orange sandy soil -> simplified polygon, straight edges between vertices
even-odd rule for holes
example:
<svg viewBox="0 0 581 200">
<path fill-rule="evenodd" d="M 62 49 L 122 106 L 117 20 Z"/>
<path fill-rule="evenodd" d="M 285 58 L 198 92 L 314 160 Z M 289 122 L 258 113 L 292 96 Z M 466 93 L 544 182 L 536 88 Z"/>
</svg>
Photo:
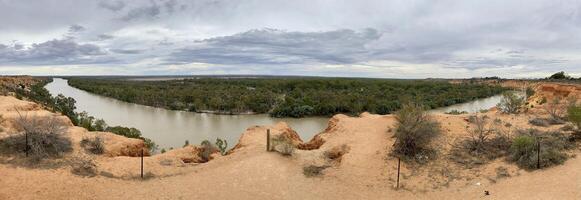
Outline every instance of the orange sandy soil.
<svg viewBox="0 0 581 200">
<path fill-rule="evenodd" d="M 363 113 L 358 117 L 337 115 L 330 119 L 328 128 L 308 143 L 303 143 L 295 132 L 284 123 L 267 126 L 250 127 L 241 136 L 238 144 L 225 156 L 213 154 L 214 159 L 206 163 L 197 163 L 198 147 L 190 146 L 145 158 L 145 170 L 150 178 L 143 180 L 139 179 L 140 158 L 134 157 L 143 145 L 142 141 L 125 138 L 108 133 L 87 131 L 78 127 L 67 126 L 66 135 L 74 142 L 74 151 L 59 159 L 62 163 L 79 156 L 91 157 L 97 165 L 98 175 L 94 177 L 82 177 L 71 173 L 71 167 L 65 164 L 54 167 L 28 167 L 17 164 L 18 157 L 0 156 L 0 199 L 581 199 L 581 158 L 574 155 L 579 153 L 579 148 L 568 153 L 573 156 L 562 165 L 535 171 L 525 171 L 501 158 L 479 165 L 469 167 L 453 161 L 450 157 L 450 150 L 456 141 L 468 136 L 466 129 L 468 115 L 455 115 L 437 114 L 432 117 L 441 123 L 442 135 L 432 144 L 438 151 L 436 158 L 424 165 L 402 163 L 401 188 L 395 189 L 397 170 L 397 159 L 390 155 L 394 141 L 393 134 L 394 116 Z M 38 105 L 10 97 L 0 97 L 0 113 L 7 120 L 0 125 L 5 129 L 0 134 L 0 138 L 8 136 L 15 129 L 12 122 L 17 116 L 15 109 L 34 115 L 52 116 L 67 121 L 65 117 L 43 110 Z M 266 129 L 270 129 L 273 135 L 285 134 L 293 139 L 297 147 L 310 150 L 296 150 L 292 156 L 283 156 L 276 152 L 265 152 L 265 142 Z M 506 130 L 513 132 L 518 128 L 532 128 L 527 120 L 540 116 L 546 116 L 538 106 L 524 114 L 514 115 L 501 114 L 493 110 L 483 114 L 513 125 Z M 101 135 L 105 138 L 106 154 L 98 156 L 88 154 L 78 144 L 81 138 Z M 306 177 L 303 173 L 303 167 L 309 165 L 328 166 L 319 177 Z M 556 125 L 545 128 L 533 127 L 542 130 L 557 130 L 564 125 Z M 498 176 L 497 171 L 501 167 L 507 169 L 508 176 Z M 324 152 L 341 154 L 337 159 L 329 159 Z M 491 193 L 487 196 L 483 195 L 485 190 Z M 544 94 L 539 92 L 536 98 Z"/>
</svg>

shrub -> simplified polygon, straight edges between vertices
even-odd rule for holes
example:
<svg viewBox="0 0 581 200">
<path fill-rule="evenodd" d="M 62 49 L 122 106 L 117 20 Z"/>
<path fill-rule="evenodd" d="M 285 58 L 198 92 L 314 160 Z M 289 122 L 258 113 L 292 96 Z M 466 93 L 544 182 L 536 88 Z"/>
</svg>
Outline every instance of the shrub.
<svg viewBox="0 0 581 200">
<path fill-rule="evenodd" d="M 190 140 L 185 140 L 185 142 L 183 146 L 184 147 L 188 146 L 190 144 L 189 141 Z"/>
<path fill-rule="evenodd" d="M 285 135 L 276 135 L 271 138 L 271 146 L 274 151 L 276 151 L 285 156 L 291 156 L 294 152 L 295 148 L 293 144 L 292 145 L 292 140 Z"/>
<path fill-rule="evenodd" d="M 568 120 L 574 124 L 577 128 L 577 130 L 580 130 L 581 128 L 581 106 L 580 106 L 573 105 L 568 108 L 568 117 L 567 115 Z"/>
<path fill-rule="evenodd" d="M 208 162 L 210 159 L 211 161 L 211 154 L 218 151 L 216 147 L 210 142 L 207 140 L 205 140 L 201 142 L 201 151 L 198 152 L 198 156 L 202 159 L 202 162 Z"/>
<path fill-rule="evenodd" d="M 445 114 L 458 115 L 462 114 L 466 114 L 469 112 L 465 111 L 452 110 L 448 112 L 445 112 Z"/>
<path fill-rule="evenodd" d="M 1 140 L 0 141 L 0 152 L 10 154 L 23 153 L 27 150 L 29 157 L 33 161 L 39 161 L 45 158 L 54 157 L 60 157 L 64 153 L 72 151 L 72 146 L 71 141 L 62 135 L 62 123 L 54 118 L 44 117 L 27 117 L 20 116 L 16 123 L 17 127 L 16 128 L 22 132 L 18 134 L 14 134 Z"/>
<path fill-rule="evenodd" d="M 84 138 L 82 139 L 80 144 L 85 150 L 94 154 L 103 154 L 105 150 L 105 148 L 103 140 L 101 137 L 97 136 L 98 137 L 90 138 Z"/>
<path fill-rule="evenodd" d="M 538 144 L 540 143 L 540 167 L 544 168 L 564 163 L 568 159 L 568 155 L 563 151 L 574 148 L 574 144 L 570 142 L 568 137 L 561 133 L 557 132 L 552 132 L 550 133 L 546 133 L 538 136 L 534 136 L 527 134 L 518 136 L 514 139 L 510 149 L 510 153 L 509 160 L 517 163 L 519 167 L 527 169 L 536 169 L 539 156 L 539 148 Z"/>
<path fill-rule="evenodd" d="M 499 110 L 505 113 L 510 113 L 514 114 L 519 112 L 520 108 L 524 105 L 524 97 L 520 97 L 515 94 L 512 92 L 505 92 L 500 102 L 497 106 Z"/>
<path fill-rule="evenodd" d="M 70 162 L 71 168 L 71 172 L 76 175 L 88 177 L 93 177 L 97 175 L 97 167 L 96 165 L 90 157 L 74 157 Z"/>
<path fill-rule="evenodd" d="M 217 138 L 215 144 L 217 146 L 221 153 L 221 155 L 225 155 L 226 154 L 226 150 L 228 145 L 227 141 L 223 139 Z"/>
<path fill-rule="evenodd" d="M 548 120 L 544 118 L 535 118 L 530 120 L 529 119 L 529 123 L 536 126 L 547 127 L 550 125 L 549 120 Z"/>
<path fill-rule="evenodd" d="M 303 174 L 307 177 L 313 177 L 322 175 L 322 171 L 330 166 L 322 166 L 311 165 L 303 167 Z"/>
<path fill-rule="evenodd" d="M 429 144 L 434 138 L 440 134 L 440 128 L 439 123 L 431 119 L 425 111 L 423 106 L 413 103 L 408 103 L 403 105 L 401 109 L 396 114 L 396 130 L 394 136 L 396 139 L 394 146 L 394 153 L 409 158 L 416 157 L 417 154 L 427 149 Z"/>
<path fill-rule="evenodd" d="M 483 164 L 485 160 L 492 160 L 502 156 L 506 155 L 511 144 L 510 137 L 510 130 L 505 130 L 501 121 L 498 119 L 493 120 L 493 124 L 489 122 L 485 116 L 473 116 L 472 127 L 467 127 L 467 130 L 469 137 L 460 141 L 457 145 L 455 145 L 451 152 L 451 159 L 459 163 L 466 164 L 469 168 L 474 164 Z"/>
<path fill-rule="evenodd" d="M 544 105 L 544 109 L 551 117 L 554 121 L 562 121 L 563 118 L 566 111 L 566 104 L 562 102 L 560 98 L 556 97 L 550 102 Z"/>
<path fill-rule="evenodd" d="M 350 148 L 350 147 L 344 144 L 343 145 L 334 147 L 324 152 L 323 155 L 327 158 L 331 160 L 335 160 L 340 162 L 343 155 L 349 152 Z"/>
<path fill-rule="evenodd" d="M 529 87 L 527 87 L 525 91 L 527 99 L 532 96 L 534 96 L 535 92 L 535 90 L 533 88 Z"/>
<path fill-rule="evenodd" d="M 493 130 L 490 126 L 488 126 L 487 118 L 486 118 L 482 116 L 471 116 L 472 119 L 473 117 L 473 122 L 474 128 L 468 128 L 467 130 L 470 135 L 470 138 L 469 147 L 471 151 L 476 151 L 480 152 L 484 150 L 485 148 L 485 144 L 488 140 L 491 135 L 494 131 Z"/>
</svg>

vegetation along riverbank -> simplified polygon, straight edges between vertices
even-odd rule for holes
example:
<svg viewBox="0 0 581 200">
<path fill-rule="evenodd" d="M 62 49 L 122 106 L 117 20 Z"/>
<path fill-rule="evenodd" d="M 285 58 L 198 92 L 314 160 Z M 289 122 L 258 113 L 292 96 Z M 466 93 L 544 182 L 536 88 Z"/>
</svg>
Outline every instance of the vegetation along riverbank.
<svg viewBox="0 0 581 200">
<path fill-rule="evenodd" d="M 69 85 L 93 93 L 118 99 L 123 101 L 145 105 L 176 110 L 186 110 L 196 112 L 210 112 L 224 114 L 268 113 L 274 117 L 330 116 L 341 113 L 346 114 L 357 114 L 365 111 L 377 114 L 386 114 L 394 112 L 400 108 L 402 99 L 413 99 L 429 108 L 442 107 L 499 94 L 507 89 L 497 86 L 471 83 L 453 84 L 443 80 L 401 80 L 342 78 L 296 77 L 294 78 L 228 78 L 205 78 L 157 81 L 140 81 L 119 79 L 79 78 L 69 78 Z"/>
</svg>

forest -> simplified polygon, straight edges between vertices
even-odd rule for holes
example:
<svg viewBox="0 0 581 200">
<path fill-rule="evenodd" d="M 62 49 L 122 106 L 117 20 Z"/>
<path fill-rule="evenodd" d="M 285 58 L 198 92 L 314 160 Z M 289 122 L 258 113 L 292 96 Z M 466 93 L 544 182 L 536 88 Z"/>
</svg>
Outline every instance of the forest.
<svg viewBox="0 0 581 200">
<path fill-rule="evenodd" d="M 330 116 L 338 113 L 355 114 L 366 111 L 379 114 L 386 114 L 391 113 L 399 109 L 402 101 L 411 100 L 418 102 L 429 108 L 436 108 L 465 102 L 498 94 L 508 89 L 497 86 L 470 83 L 452 84 L 445 80 L 405 80 L 383 79 L 345 78 L 300 77 L 233 78 L 200 77 L 189 79 L 156 81 L 134 80 L 127 80 L 119 78 L 74 77 L 68 79 L 68 85 L 90 92 L 128 102 L 176 110 L 186 110 L 194 112 L 215 112 L 225 114 L 256 113 L 267 113 L 274 117 Z"/>
</svg>

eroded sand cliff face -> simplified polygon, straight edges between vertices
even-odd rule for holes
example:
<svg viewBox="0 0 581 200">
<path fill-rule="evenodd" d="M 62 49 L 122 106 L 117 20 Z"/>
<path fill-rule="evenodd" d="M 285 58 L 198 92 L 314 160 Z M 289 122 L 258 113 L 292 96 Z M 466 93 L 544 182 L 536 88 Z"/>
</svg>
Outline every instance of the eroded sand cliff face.
<svg viewBox="0 0 581 200">
<path fill-rule="evenodd" d="M 214 151 L 210 162 L 203 163 L 199 156 L 200 146 L 190 146 L 147 157 L 144 162 L 148 180 L 139 179 L 140 167 L 140 158 L 136 157 L 144 144 L 139 140 L 129 139 L 103 132 L 89 132 L 84 129 L 72 126 L 66 117 L 43 110 L 36 104 L 9 97 L 0 97 L 0 113 L 7 119 L 1 126 L 6 129 L 0 133 L 0 139 L 16 132 L 11 122 L 18 117 L 15 107 L 22 113 L 55 117 L 66 123 L 66 134 L 73 142 L 75 147 L 73 152 L 64 156 L 63 161 L 78 156 L 90 156 L 97 165 L 98 173 L 97 177 L 87 178 L 72 174 L 69 165 L 49 169 L 22 167 L 10 163 L 10 158 L 3 156 L 0 165 L 0 199 L 221 199 L 384 199 L 388 198 L 417 199 L 581 199 L 581 158 L 573 157 L 563 165 L 543 170 L 531 172 L 522 170 L 501 158 L 469 167 L 452 161 L 450 153 L 455 141 L 468 137 L 466 129 L 472 125 L 467 122 L 469 115 L 453 115 L 439 114 L 431 116 L 441 124 L 442 134 L 432 145 L 438 150 L 437 157 L 427 165 L 402 164 L 401 189 L 394 189 L 397 171 L 397 158 L 390 155 L 394 141 L 393 134 L 396 121 L 393 115 L 376 115 L 364 113 L 357 117 L 336 115 L 329 120 L 329 127 L 306 143 L 285 123 L 279 123 L 269 126 L 256 126 L 248 128 L 240 137 L 239 142 L 224 157 Z M 501 120 L 503 124 L 510 124 L 508 131 L 531 127 L 527 120 L 540 116 L 547 116 L 543 113 L 511 115 L 499 113 L 493 110 L 482 115 Z M 273 136 L 286 135 L 297 149 L 292 156 L 283 156 L 275 152 L 266 152 L 266 132 L 268 128 Z M 84 151 L 78 144 L 83 137 L 105 137 L 106 154 L 102 155 L 91 155 Z M 324 167 L 322 176 L 309 178 L 303 175 L 303 167 L 310 165 Z M 537 95 L 562 95 L 561 89 L 545 89 L 539 84 Z M 543 130 L 559 130 L 563 125 L 545 127 L 534 127 Z M 498 176 L 497 168 L 506 168 L 506 176 Z M 490 196 L 484 196 L 484 190 L 490 191 Z"/>
</svg>

